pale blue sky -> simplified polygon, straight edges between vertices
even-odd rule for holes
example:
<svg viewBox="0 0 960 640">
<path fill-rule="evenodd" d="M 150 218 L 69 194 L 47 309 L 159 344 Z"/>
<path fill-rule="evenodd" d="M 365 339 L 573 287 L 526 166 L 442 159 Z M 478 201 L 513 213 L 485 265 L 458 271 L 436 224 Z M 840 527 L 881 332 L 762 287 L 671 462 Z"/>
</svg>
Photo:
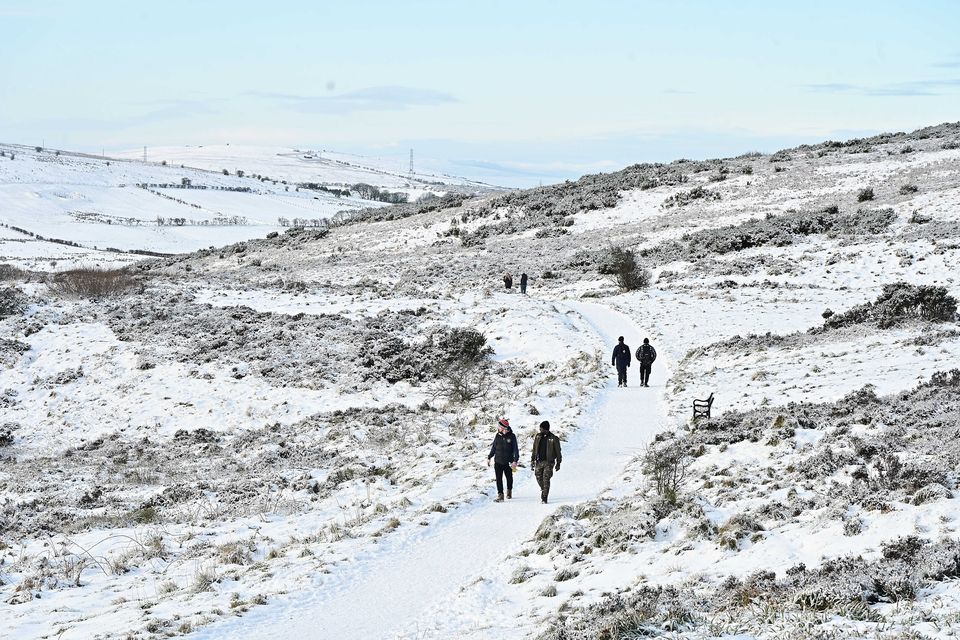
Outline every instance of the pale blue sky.
<svg viewBox="0 0 960 640">
<path fill-rule="evenodd" d="M 718 2 L 698 1 L 624 1 L 402 2 L 398 1 L 272 2 L 0 0 L 0 141 L 90 150 L 185 144 L 241 143 L 316 147 L 402 157 L 413 146 L 418 156 L 442 159 L 450 171 L 509 184 L 547 182 L 642 161 L 738 154 L 806 142 L 960 120 L 960 3 L 951 1 Z"/>
</svg>

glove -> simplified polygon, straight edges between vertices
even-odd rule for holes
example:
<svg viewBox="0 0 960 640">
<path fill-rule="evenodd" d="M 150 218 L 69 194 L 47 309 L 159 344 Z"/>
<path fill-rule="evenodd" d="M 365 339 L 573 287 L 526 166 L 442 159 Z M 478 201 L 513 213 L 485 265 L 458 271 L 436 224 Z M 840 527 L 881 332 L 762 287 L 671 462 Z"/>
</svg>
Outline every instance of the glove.
<svg viewBox="0 0 960 640">
<path fill-rule="evenodd" d="M 487 466 L 489 467 L 491 463 L 490 462 L 490 458 L 488 458 L 487 461 Z"/>
<path fill-rule="evenodd" d="M 559 471 L 560 467 L 560 462 L 557 462 L 555 466 L 555 471 Z"/>
</svg>

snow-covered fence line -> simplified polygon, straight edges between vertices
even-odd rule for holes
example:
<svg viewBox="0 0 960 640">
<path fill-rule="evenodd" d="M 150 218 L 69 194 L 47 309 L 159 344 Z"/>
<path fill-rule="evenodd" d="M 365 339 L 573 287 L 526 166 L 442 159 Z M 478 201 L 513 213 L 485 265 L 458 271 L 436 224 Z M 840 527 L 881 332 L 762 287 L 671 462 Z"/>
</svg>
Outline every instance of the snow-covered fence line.
<svg viewBox="0 0 960 640">
<path fill-rule="evenodd" d="M 16 226 L 0 223 L 3 226 L 12 230 L 26 235 L 40 241 L 44 241 L 68 246 L 81 247 L 82 245 L 72 241 L 42 236 L 36 233 Z"/>
<path fill-rule="evenodd" d="M 225 216 L 218 214 L 216 218 L 195 220 L 182 217 L 167 217 L 157 216 L 155 221 L 157 226 L 248 226 L 250 223 L 246 217 L 237 215 L 231 216 Z"/>
<path fill-rule="evenodd" d="M 87 248 L 76 242 L 42 236 L 31 231 L 12 225 L 0 223 L 0 226 L 13 230 L 28 236 L 38 241 L 42 241 L 69 246 L 81 248 Z M 119 253 L 157 257 L 167 257 L 175 254 L 136 249 L 125 250 L 111 247 L 107 247 L 103 250 L 113 253 Z M 97 249 L 97 247 L 92 248 Z"/>
<path fill-rule="evenodd" d="M 197 185 L 185 179 L 185 181 L 178 183 L 138 183 L 134 186 L 148 190 L 159 189 L 183 189 L 206 190 L 213 190 L 246 193 L 252 193 L 253 189 L 249 187 L 224 186 L 220 185 Z"/>
<path fill-rule="evenodd" d="M 115 224 L 127 226 L 140 226 L 150 221 L 133 217 L 115 216 L 98 212 L 74 211 L 70 211 L 69 215 L 79 221 L 106 224 Z"/>
</svg>

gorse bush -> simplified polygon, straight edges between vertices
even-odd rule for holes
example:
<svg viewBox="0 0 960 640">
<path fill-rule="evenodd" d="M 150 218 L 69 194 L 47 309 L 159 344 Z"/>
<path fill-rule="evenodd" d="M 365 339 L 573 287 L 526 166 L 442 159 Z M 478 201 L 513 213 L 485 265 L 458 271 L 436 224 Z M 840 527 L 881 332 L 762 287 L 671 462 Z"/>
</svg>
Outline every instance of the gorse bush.
<svg viewBox="0 0 960 640">
<path fill-rule="evenodd" d="M 711 201 L 720 200 L 721 196 L 718 192 L 712 191 L 701 186 L 697 186 L 687 191 L 681 191 L 669 197 L 664 201 L 663 206 L 668 208 L 675 206 L 681 207 L 689 204 L 696 200 L 702 200 Z"/>
<path fill-rule="evenodd" d="M 934 322 L 948 322 L 956 319 L 957 307 L 957 300 L 949 295 L 945 287 L 926 285 L 917 286 L 902 282 L 884 285 L 881 293 L 875 301 L 856 306 L 845 312 L 832 315 L 825 320 L 823 330 L 859 324 L 873 324 L 880 328 L 888 328 L 910 320 L 924 320 Z"/>
<path fill-rule="evenodd" d="M 22 305 L 19 293 L 15 288 L 5 288 L 0 290 L 0 319 L 17 313 L 21 310 Z"/>
<path fill-rule="evenodd" d="M 867 187 L 859 191 L 857 197 L 857 201 L 860 202 L 870 201 L 875 199 L 874 191 L 872 187 Z"/>
<path fill-rule="evenodd" d="M 484 334 L 476 329 L 456 327 L 448 330 L 441 334 L 436 340 L 436 345 L 442 354 L 440 360 L 446 362 L 478 362 L 487 358 L 493 354 L 493 349 L 487 344 L 487 340 Z"/>
<path fill-rule="evenodd" d="M 599 267 L 599 272 L 606 275 L 613 275 L 619 287 L 624 290 L 631 291 L 648 287 L 653 279 L 649 270 L 640 268 L 636 261 L 635 253 L 631 250 L 615 246 L 610 248 L 605 260 Z"/>
<path fill-rule="evenodd" d="M 490 390 L 492 382 L 488 365 L 489 357 L 494 353 L 483 333 L 475 329 L 455 327 L 446 330 L 433 339 L 433 349 L 436 353 L 436 377 L 442 381 L 442 393 L 452 402 L 468 402 L 484 396 Z"/>
<path fill-rule="evenodd" d="M 81 268 L 60 272 L 52 276 L 48 283 L 51 290 L 63 296 L 86 298 L 97 298 L 118 295 L 129 292 L 140 286 L 139 281 L 125 269 L 96 268 Z"/>
</svg>

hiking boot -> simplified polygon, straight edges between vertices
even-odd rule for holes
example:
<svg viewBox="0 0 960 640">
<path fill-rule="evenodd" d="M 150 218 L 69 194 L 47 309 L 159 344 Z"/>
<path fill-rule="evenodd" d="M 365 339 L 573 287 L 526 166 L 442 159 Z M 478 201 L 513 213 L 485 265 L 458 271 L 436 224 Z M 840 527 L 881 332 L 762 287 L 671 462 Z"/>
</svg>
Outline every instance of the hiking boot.
<svg viewBox="0 0 960 640">
<path fill-rule="evenodd" d="M 542 498 L 541 501 L 542 504 L 547 504 L 548 502 L 547 498 Z"/>
<path fill-rule="evenodd" d="M 495 502 L 503 502 L 504 500 L 504 495 L 501 493 L 499 493 L 497 497 L 494 501 Z"/>
<path fill-rule="evenodd" d="M 512 490 L 510 489 L 508 489 L 506 493 L 506 498 L 508 499 L 512 499 Z"/>
</svg>

